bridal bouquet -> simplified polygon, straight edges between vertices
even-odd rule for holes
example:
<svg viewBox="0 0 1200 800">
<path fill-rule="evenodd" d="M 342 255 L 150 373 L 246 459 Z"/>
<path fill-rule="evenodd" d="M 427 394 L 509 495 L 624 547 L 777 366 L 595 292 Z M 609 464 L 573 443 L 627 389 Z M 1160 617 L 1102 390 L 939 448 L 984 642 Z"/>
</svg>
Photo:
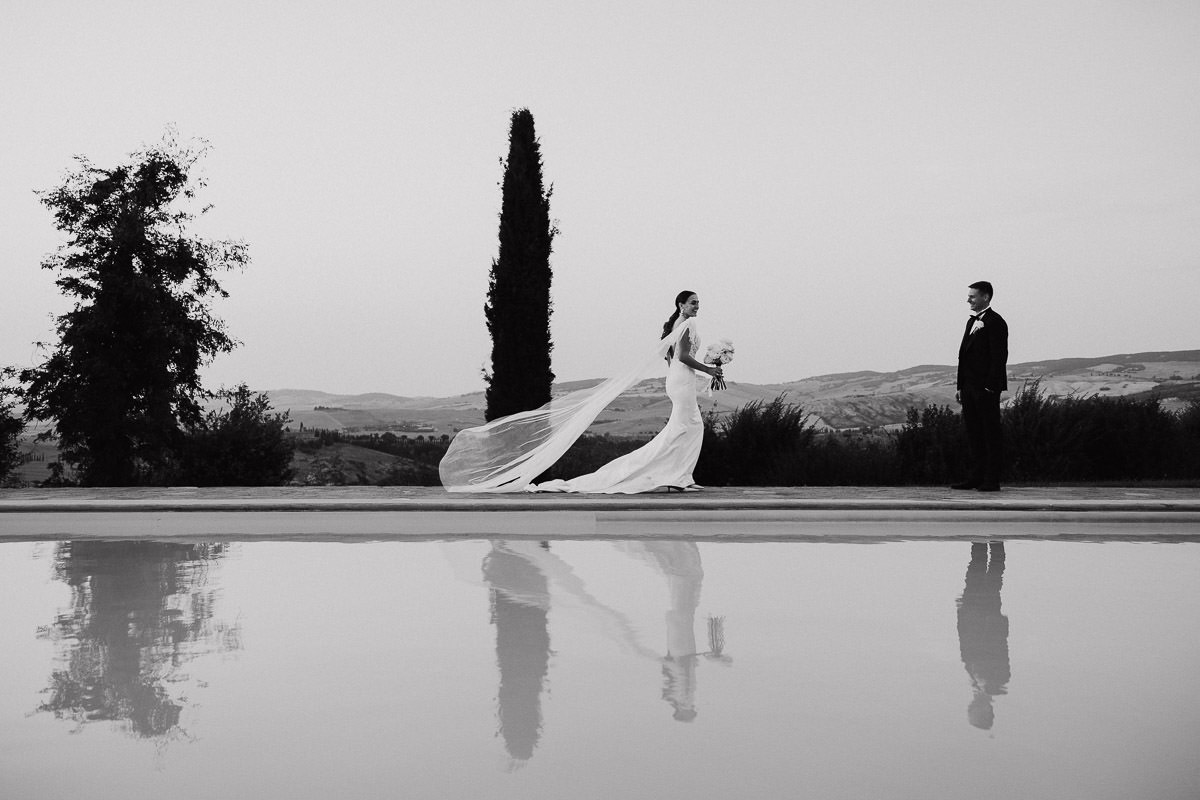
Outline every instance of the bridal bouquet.
<svg viewBox="0 0 1200 800">
<path fill-rule="evenodd" d="M 733 343 L 727 339 L 722 339 L 708 346 L 706 351 L 704 361 L 718 366 L 730 363 L 733 359 L 734 351 Z M 710 385 L 710 390 L 723 390 L 727 388 L 724 379 L 719 377 L 714 377 Z"/>
</svg>

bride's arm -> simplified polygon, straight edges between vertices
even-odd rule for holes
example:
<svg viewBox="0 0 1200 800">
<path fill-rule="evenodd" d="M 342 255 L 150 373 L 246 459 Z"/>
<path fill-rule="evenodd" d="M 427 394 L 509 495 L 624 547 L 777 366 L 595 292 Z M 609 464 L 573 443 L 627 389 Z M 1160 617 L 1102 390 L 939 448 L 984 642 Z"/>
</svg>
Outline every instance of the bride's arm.
<svg viewBox="0 0 1200 800">
<path fill-rule="evenodd" d="M 691 347 L 690 339 L 691 331 L 684 331 L 677 347 L 677 358 L 691 368 L 696 371 L 702 372 L 714 377 L 720 377 L 722 373 L 719 365 L 715 365 L 705 364 L 699 361 L 689 354 Z"/>
</svg>

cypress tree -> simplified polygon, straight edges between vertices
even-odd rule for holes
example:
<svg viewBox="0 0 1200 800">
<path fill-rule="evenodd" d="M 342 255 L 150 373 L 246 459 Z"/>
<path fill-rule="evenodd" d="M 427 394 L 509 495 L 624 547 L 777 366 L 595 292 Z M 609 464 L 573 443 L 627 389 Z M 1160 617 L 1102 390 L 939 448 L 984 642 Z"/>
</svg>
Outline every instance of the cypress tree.
<svg viewBox="0 0 1200 800">
<path fill-rule="evenodd" d="M 549 401 L 554 374 L 551 370 L 550 300 L 552 239 L 558 232 L 550 221 L 549 210 L 552 187 L 543 189 L 542 162 L 532 114 L 526 108 L 512 113 L 508 155 L 505 161 L 500 218 L 498 256 L 492 263 L 485 314 L 492 341 L 491 370 L 483 376 L 487 385 L 485 419 L 490 420 L 543 405 Z"/>
</svg>

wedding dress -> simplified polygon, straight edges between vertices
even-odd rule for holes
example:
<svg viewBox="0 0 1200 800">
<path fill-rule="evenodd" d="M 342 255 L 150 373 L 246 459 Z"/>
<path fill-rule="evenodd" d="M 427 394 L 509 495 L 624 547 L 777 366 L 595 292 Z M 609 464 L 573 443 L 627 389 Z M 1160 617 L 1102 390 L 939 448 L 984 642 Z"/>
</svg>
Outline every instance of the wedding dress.
<svg viewBox="0 0 1200 800">
<path fill-rule="evenodd" d="M 594 472 L 568 480 L 555 480 L 529 487 L 531 491 L 627 494 L 644 492 L 667 486 L 686 487 L 694 484 L 692 473 L 699 457 L 703 435 L 703 420 L 698 406 L 696 372 L 680 359 L 682 344 L 673 350 L 666 381 L 666 392 L 672 403 L 672 410 L 665 427 L 645 445 L 606 464 Z M 690 326 L 688 355 L 695 357 L 700 345 L 693 322 Z"/>
<path fill-rule="evenodd" d="M 640 360 L 625 373 L 589 389 L 579 390 L 557 398 L 541 408 L 509 416 L 457 433 L 439 467 L 442 484 L 451 492 L 518 492 L 640 493 L 665 486 L 687 487 L 693 483 L 692 475 L 703 439 L 703 422 L 697 402 L 697 375 L 681 358 L 679 343 L 686 331 L 690 353 L 694 358 L 700 345 L 694 317 L 678 319 L 672 332 L 655 346 L 648 358 Z M 665 386 L 673 407 L 665 429 L 642 447 L 608 463 L 595 472 L 572 479 L 533 484 L 534 479 L 552 466 L 612 400 L 643 377 L 657 359 L 664 358 L 669 352 L 671 357 Z"/>
</svg>

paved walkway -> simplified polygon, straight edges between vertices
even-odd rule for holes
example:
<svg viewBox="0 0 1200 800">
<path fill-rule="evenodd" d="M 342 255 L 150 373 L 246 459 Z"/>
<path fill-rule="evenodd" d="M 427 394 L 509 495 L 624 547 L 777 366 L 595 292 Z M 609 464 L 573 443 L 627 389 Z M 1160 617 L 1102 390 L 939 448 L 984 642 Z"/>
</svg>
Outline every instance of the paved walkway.
<svg viewBox="0 0 1200 800">
<path fill-rule="evenodd" d="M 1134 538 L 1200 539 L 1200 489 L 1136 487 L 1007 487 L 999 493 L 958 492 L 943 488 L 888 487 L 721 488 L 686 494 L 598 495 L 533 494 L 489 495 L 448 494 L 438 487 L 239 487 L 233 488 L 105 489 L 40 489 L 0 490 L 0 539 L 87 537 L 126 538 L 226 537 L 231 538 L 444 538 L 493 535 L 535 537 L 659 536 L 751 539 L 806 538 L 966 538 L 980 535 L 981 527 L 1004 524 L 1004 536 L 1060 537 L 1084 534 L 1094 538 Z"/>
</svg>

